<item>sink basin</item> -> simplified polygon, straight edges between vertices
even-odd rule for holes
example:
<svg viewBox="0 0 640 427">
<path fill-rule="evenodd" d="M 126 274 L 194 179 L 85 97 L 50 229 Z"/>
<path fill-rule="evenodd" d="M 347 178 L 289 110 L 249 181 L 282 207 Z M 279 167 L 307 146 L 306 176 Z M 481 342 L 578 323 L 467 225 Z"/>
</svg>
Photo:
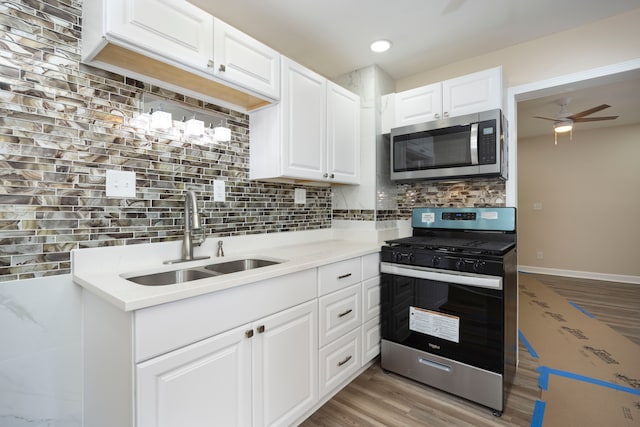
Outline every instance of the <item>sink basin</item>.
<svg viewBox="0 0 640 427">
<path fill-rule="evenodd" d="M 238 260 L 209 265 L 205 266 L 205 269 L 218 273 L 222 274 L 226 274 L 248 270 L 267 266 L 276 264 L 280 263 L 278 261 L 274 261 L 261 259 L 242 259 Z"/>
<path fill-rule="evenodd" d="M 164 272 L 141 275 L 130 277 L 124 277 L 128 280 L 141 285 L 154 286 L 170 285 L 185 282 L 216 276 L 254 269 L 280 263 L 282 261 L 274 261 L 262 259 L 242 259 L 203 266 L 170 271 Z"/>
<path fill-rule="evenodd" d="M 170 271 L 165 272 L 143 275 L 128 278 L 126 279 L 142 285 L 169 285 L 184 282 L 215 276 L 216 274 L 212 272 L 209 272 L 196 269 L 184 269 L 180 270 Z"/>
</svg>

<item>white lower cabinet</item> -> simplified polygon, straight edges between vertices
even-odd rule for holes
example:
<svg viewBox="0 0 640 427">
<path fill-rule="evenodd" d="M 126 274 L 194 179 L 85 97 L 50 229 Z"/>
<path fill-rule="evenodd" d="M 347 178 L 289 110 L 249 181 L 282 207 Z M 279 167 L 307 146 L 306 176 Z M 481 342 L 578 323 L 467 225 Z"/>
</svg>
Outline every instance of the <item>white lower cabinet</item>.
<svg viewBox="0 0 640 427">
<path fill-rule="evenodd" d="M 137 370 L 138 427 L 218 426 L 286 426 L 309 410 L 317 400 L 317 305 L 315 300 L 306 303 L 139 364 Z"/>
<path fill-rule="evenodd" d="M 314 300 L 254 323 L 255 334 L 253 344 L 253 426 L 289 426 L 317 402 L 317 377 L 318 361 L 317 328 L 317 302 Z M 228 425 L 214 423 L 210 425 Z"/>
<path fill-rule="evenodd" d="M 137 389 L 136 394 L 138 408 L 136 424 L 140 427 L 166 427 L 189 426 L 193 427 L 217 425 L 234 426 L 251 426 L 251 370 L 252 342 L 244 335 L 251 325 L 246 325 L 137 365 L 136 372 Z"/>
<path fill-rule="evenodd" d="M 347 384 L 379 353 L 379 254 L 371 254 L 220 291 L 129 312 L 122 311 L 101 298 L 83 291 L 83 362 L 84 368 L 83 425 L 94 427 L 113 427 L 288 426 L 298 424 L 331 395 Z"/>
</svg>

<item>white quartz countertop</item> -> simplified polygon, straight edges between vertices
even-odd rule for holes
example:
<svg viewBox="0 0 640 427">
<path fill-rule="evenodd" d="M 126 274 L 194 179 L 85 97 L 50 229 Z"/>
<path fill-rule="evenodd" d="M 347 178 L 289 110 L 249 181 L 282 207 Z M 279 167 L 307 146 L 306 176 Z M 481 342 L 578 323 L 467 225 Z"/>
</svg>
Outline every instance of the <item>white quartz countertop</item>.
<svg viewBox="0 0 640 427">
<path fill-rule="evenodd" d="M 352 258 L 378 252 L 381 242 L 326 239 L 308 241 L 307 237 L 299 242 L 287 245 L 277 239 L 270 244 L 251 238 L 237 240 L 225 239 L 225 257 L 215 257 L 216 239 L 209 239 L 205 247 L 197 249 L 195 255 L 211 255 L 209 259 L 169 264 L 162 264 L 164 260 L 174 259 L 179 251 L 179 242 L 147 244 L 117 247 L 74 250 L 72 261 L 73 280 L 76 284 L 106 300 L 124 311 L 130 311 L 204 294 L 215 292 Z M 246 258 L 258 258 L 282 262 L 264 267 L 170 285 L 154 286 L 139 285 L 124 278 L 139 275 L 195 267 Z"/>
</svg>

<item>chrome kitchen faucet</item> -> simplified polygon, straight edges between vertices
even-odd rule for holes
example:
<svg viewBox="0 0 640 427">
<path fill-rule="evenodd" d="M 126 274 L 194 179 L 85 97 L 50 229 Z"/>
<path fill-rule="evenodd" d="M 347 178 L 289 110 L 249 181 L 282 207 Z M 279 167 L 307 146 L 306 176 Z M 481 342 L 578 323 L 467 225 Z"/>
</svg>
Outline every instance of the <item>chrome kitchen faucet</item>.
<svg viewBox="0 0 640 427">
<path fill-rule="evenodd" d="M 198 210 L 196 197 L 194 192 L 190 190 L 185 193 L 184 206 L 184 226 L 183 233 L 182 258 L 177 260 L 164 261 L 165 264 L 171 264 L 181 262 L 204 259 L 210 258 L 210 256 L 193 257 L 194 246 L 200 246 L 205 240 L 205 234 L 201 222 Z M 198 236 L 194 235 L 198 232 Z"/>
</svg>

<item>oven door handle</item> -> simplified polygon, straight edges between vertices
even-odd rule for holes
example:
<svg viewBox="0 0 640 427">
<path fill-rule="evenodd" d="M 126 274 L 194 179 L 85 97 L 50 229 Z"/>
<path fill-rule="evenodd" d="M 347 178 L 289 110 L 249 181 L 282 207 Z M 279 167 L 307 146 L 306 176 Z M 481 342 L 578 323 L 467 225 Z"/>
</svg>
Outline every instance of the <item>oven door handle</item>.
<svg viewBox="0 0 640 427">
<path fill-rule="evenodd" d="M 386 273 L 401 276 L 452 283 L 490 289 L 502 290 L 503 286 L 503 281 L 502 277 L 494 276 L 487 276 L 468 273 L 457 272 L 451 273 L 443 273 L 442 271 L 429 269 L 424 267 L 406 266 L 402 266 L 390 263 L 382 262 L 380 269 L 381 273 Z"/>
</svg>

